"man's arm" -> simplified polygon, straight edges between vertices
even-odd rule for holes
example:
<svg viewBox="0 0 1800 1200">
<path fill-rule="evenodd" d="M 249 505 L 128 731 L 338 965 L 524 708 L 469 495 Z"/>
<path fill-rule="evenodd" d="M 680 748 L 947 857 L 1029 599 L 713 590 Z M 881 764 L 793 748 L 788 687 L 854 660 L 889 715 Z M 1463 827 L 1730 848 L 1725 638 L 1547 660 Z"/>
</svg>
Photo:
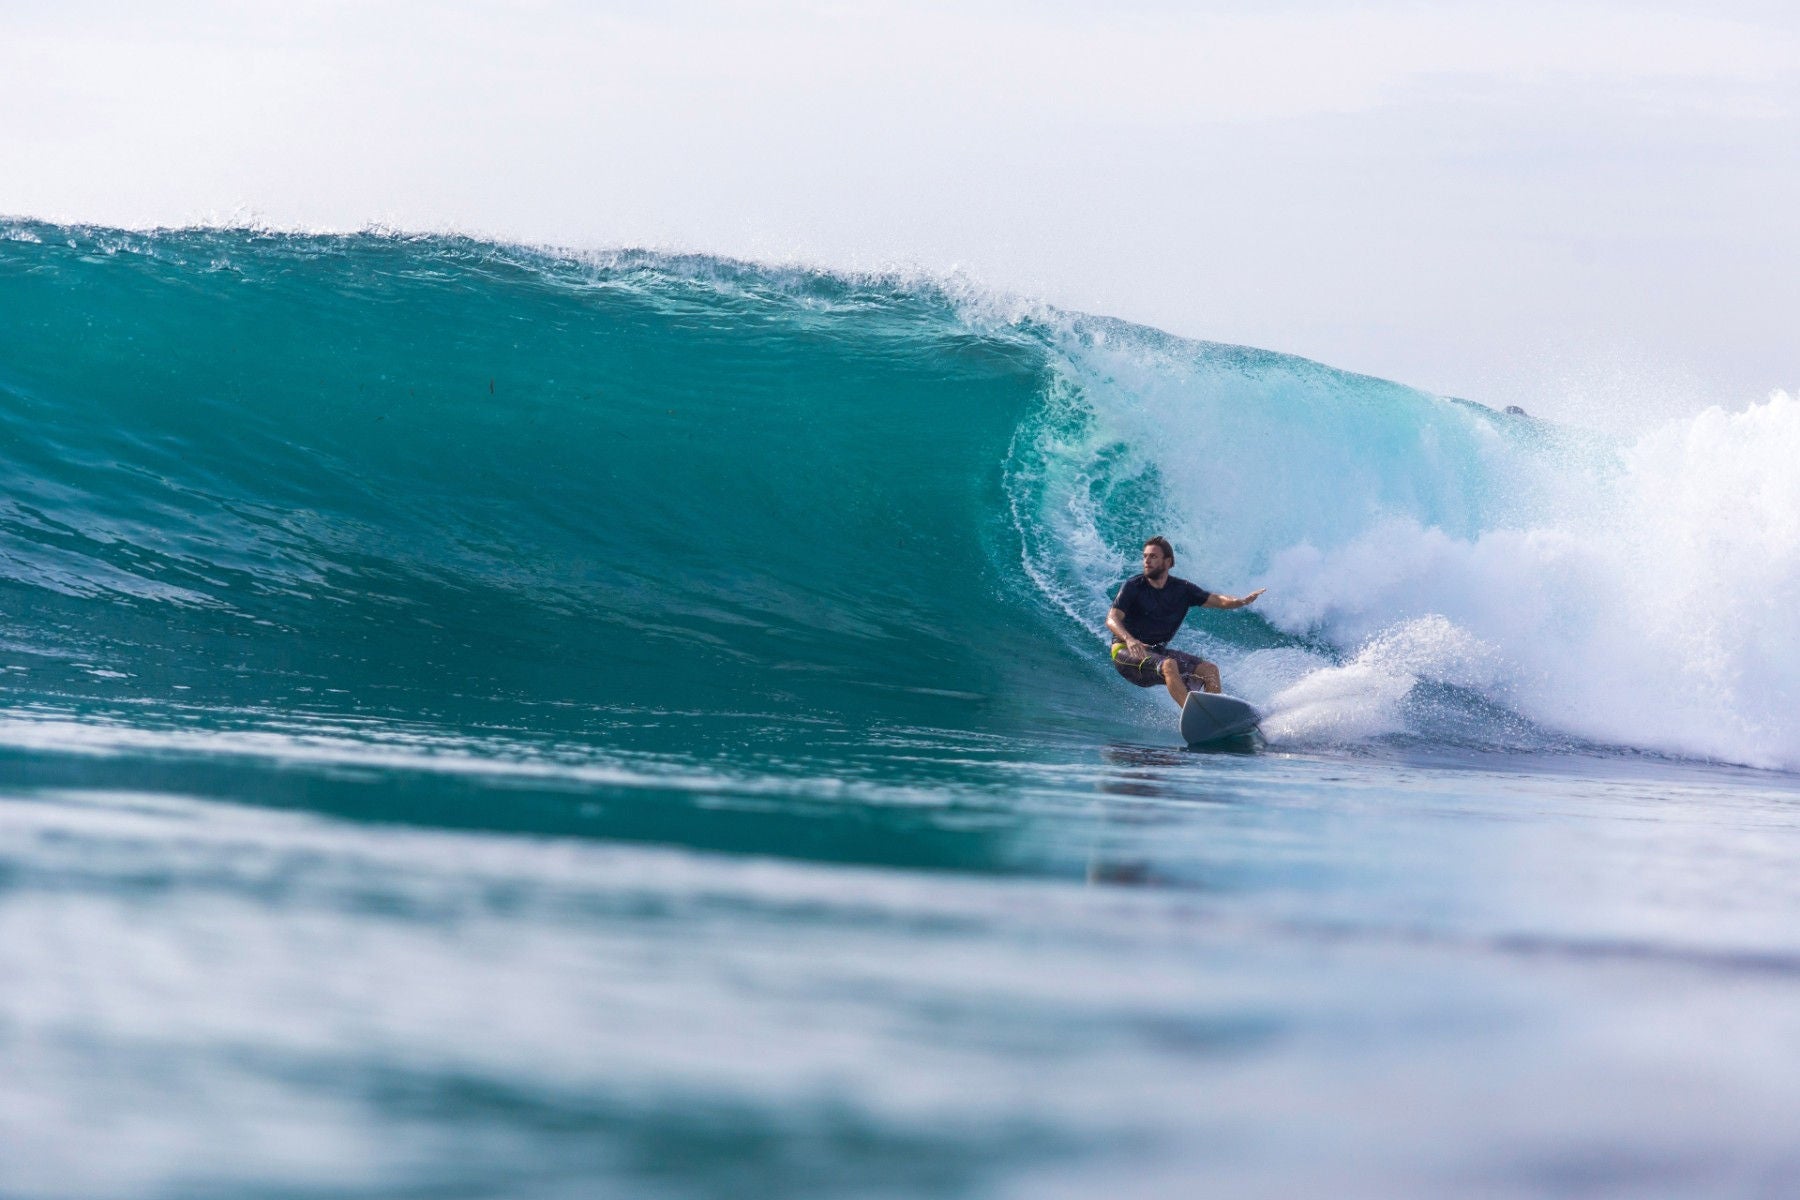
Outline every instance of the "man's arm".
<svg viewBox="0 0 1800 1200">
<path fill-rule="evenodd" d="M 1125 626 L 1123 612 L 1117 606 L 1110 608 L 1106 621 L 1106 626 L 1133 654 L 1142 655 L 1146 653 L 1145 647 Z"/>
<path fill-rule="evenodd" d="M 1209 595 L 1202 607 L 1218 609 L 1234 609 L 1246 606 L 1254 602 L 1266 589 L 1260 588 L 1243 597 L 1237 598 L 1215 593 Z M 1112 623 L 1109 616 L 1109 628 Z"/>
</svg>

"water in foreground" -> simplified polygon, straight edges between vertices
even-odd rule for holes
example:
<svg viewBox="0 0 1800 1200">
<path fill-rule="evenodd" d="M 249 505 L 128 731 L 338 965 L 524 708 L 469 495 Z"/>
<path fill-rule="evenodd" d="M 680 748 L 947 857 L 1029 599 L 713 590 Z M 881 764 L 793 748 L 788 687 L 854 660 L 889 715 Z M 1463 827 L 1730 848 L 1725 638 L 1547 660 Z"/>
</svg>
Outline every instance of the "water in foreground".
<svg viewBox="0 0 1800 1200">
<path fill-rule="evenodd" d="M 480 1195 L 862 1196 L 889 1195 L 1784 1196 L 1800 1185 L 1793 1119 L 1800 1113 L 1800 886 L 1792 869 L 1800 789 L 1790 778 L 1600 756 L 1202 755 L 1147 742 L 998 738 L 927 728 L 813 729 L 803 765 L 778 745 L 734 759 L 613 759 L 504 737 L 451 745 L 427 732 L 291 720 L 199 735 L 41 713 L 9 718 L 0 817 L 1 1135 L 9 1196 Z"/>
<path fill-rule="evenodd" d="M 687 258 L 577 259 L 451 240 L 198 231 L 133 234 L 0 224 L 0 1193 L 9 1197 L 382 1196 L 1786 1196 L 1800 1189 L 1799 736 L 1789 719 L 1800 667 L 1788 620 L 1800 593 L 1792 472 L 1800 415 L 1785 397 L 1619 445 L 1299 361 L 998 302 L 926 280 L 848 280 Z M 1260 754 L 1186 752 L 1166 699 L 1113 679 L 1092 633 L 1144 530 L 1167 530 L 1203 584 L 1272 589 L 1254 614 L 1196 614 L 1190 640 L 1271 713 Z"/>
</svg>

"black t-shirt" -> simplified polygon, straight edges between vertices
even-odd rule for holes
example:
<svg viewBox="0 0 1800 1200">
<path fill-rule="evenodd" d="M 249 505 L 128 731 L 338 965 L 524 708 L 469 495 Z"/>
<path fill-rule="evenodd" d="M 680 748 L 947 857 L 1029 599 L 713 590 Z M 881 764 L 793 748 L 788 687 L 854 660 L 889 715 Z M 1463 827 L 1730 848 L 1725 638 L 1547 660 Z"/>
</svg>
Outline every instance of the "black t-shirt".
<svg viewBox="0 0 1800 1200">
<path fill-rule="evenodd" d="M 1169 575 L 1160 589 L 1151 585 L 1144 575 L 1140 574 L 1125 581 L 1112 605 L 1121 611 L 1125 627 L 1142 642 L 1158 647 L 1172 639 L 1182 623 L 1189 608 L 1202 606 L 1211 594 L 1189 581 Z"/>
</svg>

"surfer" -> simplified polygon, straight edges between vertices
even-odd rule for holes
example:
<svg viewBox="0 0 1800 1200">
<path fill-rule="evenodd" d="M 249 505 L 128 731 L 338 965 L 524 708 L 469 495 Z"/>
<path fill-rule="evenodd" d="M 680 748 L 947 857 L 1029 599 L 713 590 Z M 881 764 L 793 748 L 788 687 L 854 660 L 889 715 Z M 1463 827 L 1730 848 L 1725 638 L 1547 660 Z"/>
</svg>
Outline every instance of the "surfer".
<svg viewBox="0 0 1800 1200">
<path fill-rule="evenodd" d="M 1237 609 L 1253 603 L 1264 591 L 1260 588 L 1241 598 L 1208 592 L 1189 581 L 1170 575 L 1176 557 L 1169 541 L 1160 535 L 1149 538 L 1143 545 L 1143 573 L 1124 582 L 1107 616 L 1106 626 L 1113 635 L 1112 658 L 1118 673 L 1138 686 L 1150 687 L 1163 682 L 1178 707 L 1184 705 L 1189 693 L 1197 684 L 1204 692 L 1218 694 L 1222 689 L 1217 666 L 1197 656 L 1167 648 L 1191 607 Z"/>
</svg>

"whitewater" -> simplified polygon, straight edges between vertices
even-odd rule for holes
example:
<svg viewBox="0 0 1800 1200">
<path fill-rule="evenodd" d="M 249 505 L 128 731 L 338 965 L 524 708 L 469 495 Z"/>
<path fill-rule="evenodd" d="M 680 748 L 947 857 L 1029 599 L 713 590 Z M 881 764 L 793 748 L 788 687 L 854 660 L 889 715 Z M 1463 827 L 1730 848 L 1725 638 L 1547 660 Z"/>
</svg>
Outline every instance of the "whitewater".
<svg viewBox="0 0 1800 1200">
<path fill-rule="evenodd" d="M 1800 1032 L 1800 892 L 1792 876 L 1800 745 L 1800 406 L 1786 392 L 1620 437 L 1429 393 L 1275 352 L 1190 339 L 919 273 L 854 274 L 649 251 L 576 252 L 398 232 L 323 236 L 244 228 L 133 231 L 0 221 L 0 980 L 0 1191 L 10 1195 L 954 1195 L 1167 1194 L 1776 1195 L 1800 1178 L 1789 1139 L 1800 1081 L 1770 1058 Z M 1191 614 L 1182 639 L 1268 714 L 1257 754 L 1187 753 L 1165 694 L 1122 686 L 1106 662 L 1105 609 L 1150 533 L 1175 543 L 1178 575 L 1231 594 L 1268 588 L 1253 610 Z"/>
</svg>

